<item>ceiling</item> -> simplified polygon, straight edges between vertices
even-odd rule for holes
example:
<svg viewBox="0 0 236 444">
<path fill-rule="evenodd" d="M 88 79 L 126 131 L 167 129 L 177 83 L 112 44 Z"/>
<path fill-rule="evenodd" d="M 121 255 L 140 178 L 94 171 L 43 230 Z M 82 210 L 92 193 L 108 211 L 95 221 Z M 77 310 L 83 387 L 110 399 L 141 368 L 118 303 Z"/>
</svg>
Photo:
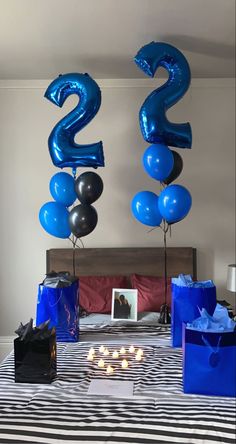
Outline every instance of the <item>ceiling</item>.
<svg viewBox="0 0 236 444">
<path fill-rule="evenodd" d="M 88 72 L 93 78 L 139 78 L 145 75 L 134 64 L 133 58 L 139 48 L 153 40 L 168 42 L 182 50 L 189 61 L 193 77 L 234 77 L 235 62 L 234 57 L 235 31 L 235 0 L 0 0 L 0 79 L 46 79 L 56 77 L 59 73 L 72 72 Z"/>
</svg>

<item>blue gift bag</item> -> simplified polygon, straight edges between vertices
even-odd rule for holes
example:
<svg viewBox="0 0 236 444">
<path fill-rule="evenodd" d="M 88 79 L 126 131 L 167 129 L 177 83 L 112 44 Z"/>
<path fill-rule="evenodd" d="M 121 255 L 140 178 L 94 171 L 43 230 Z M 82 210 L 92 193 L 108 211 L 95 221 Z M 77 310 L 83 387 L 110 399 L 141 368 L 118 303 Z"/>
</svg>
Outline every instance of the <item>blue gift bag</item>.
<svg viewBox="0 0 236 444">
<path fill-rule="evenodd" d="M 179 286 L 172 282 L 172 286 L 171 321 L 171 325 L 172 347 L 182 347 L 182 324 L 184 323 L 191 322 L 198 317 L 202 308 L 205 308 L 210 315 L 212 315 L 216 306 L 216 289 L 214 285 L 209 287 L 185 286 Z"/>
<path fill-rule="evenodd" d="M 183 387 L 184 393 L 236 397 L 236 331 L 230 331 L 212 332 L 195 330 L 184 327 L 183 332 Z"/>
<path fill-rule="evenodd" d="M 79 281 L 75 281 L 69 286 L 58 288 L 53 288 L 40 284 L 38 291 L 37 309 L 36 320 L 36 326 L 50 319 L 49 328 L 56 327 L 56 334 L 57 342 L 78 342 L 78 289 Z"/>
</svg>

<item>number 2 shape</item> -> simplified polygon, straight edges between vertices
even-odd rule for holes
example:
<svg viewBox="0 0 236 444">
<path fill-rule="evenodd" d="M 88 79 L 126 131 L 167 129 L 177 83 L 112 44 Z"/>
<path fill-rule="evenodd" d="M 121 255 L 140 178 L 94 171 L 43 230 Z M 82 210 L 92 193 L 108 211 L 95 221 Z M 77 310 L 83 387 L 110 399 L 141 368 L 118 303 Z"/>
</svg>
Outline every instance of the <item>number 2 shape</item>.
<svg viewBox="0 0 236 444">
<path fill-rule="evenodd" d="M 54 165 L 61 168 L 68 167 L 72 167 L 75 171 L 78 166 L 85 167 L 92 167 L 96 168 L 100 166 L 104 166 L 103 146 L 101 141 L 96 143 L 85 145 L 80 145 L 74 142 L 75 134 L 80 131 L 92 120 L 99 110 L 101 102 L 101 92 L 96 82 L 87 74 L 73 73 L 69 74 L 61 75 L 50 84 L 45 93 L 45 97 L 57 106 L 62 107 L 68 96 L 72 94 L 77 94 L 80 100 L 77 106 L 68 114 L 56 124 L 51 133 L 48 140 L 49 151 Z"/>
<path fill-rule="evenodd" d="M 169 122 L 166 116 L 166 111 L 178 102 L 187 91 L 191 80 L 191 72 L 187 61 L 182 53 L 176 48 L 169 44 L 158 42 L 152 42 L 140 49 L 135 58 L 135 61 L 139 68 L 143 70 L 149 76 L 154 77 L 156 70 L 161 66 L 165 68 L 169 73 L 169 77 L 166 83 L 151 93 L 144 102 L 140 110 L 140 125 L 143 136 L 146 141 L 150 143 L 163 143 L 167 145 L 182 148 L 191 148 L 192 142 L 192 138 L 191 127 L 189 123 L 173 123 Z"/>
</svg>

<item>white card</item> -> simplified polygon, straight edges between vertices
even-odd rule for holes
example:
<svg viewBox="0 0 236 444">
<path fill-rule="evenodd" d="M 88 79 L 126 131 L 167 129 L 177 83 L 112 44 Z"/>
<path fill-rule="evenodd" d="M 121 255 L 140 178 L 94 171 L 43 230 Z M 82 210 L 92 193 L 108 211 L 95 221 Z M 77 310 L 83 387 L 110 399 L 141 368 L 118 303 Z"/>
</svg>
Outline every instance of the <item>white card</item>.
<svg viewBox="0 0 236 444">
<path fill-rule="evenodd" d="M 90 385 L 88 389 L 88 394 L 93 395 L 107 395 L 121 397 L 132 397 L 133 395 L 133 382 L 131 381 L 121 381 L 105 379 L 92 379 Z"/>
</svg>

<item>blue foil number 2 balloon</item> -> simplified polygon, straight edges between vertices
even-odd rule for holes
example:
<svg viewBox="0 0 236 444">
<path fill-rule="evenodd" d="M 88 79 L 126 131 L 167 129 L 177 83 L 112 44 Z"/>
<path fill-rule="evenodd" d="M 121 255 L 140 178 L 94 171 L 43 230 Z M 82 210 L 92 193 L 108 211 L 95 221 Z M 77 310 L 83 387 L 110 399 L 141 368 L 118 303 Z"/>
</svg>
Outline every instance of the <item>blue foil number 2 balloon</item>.
<svg viewBox="0 0 236 444">
<path fill-rule="evenodd" d="M 100 166 L 104 166 L 104 161 L 103 146 L 101 141 L 96 143 L 85 145 L 78 145 L 74 140 L 76 133 L 82 130 L 94 117 L 100 108 L 101 100 L 101 92 L 96 82 L 87 74 L 73 73 L 69 74 L 61 75 L 50 84 L 45 93 L 45 97 L 57 106 L 62 107 L 68 96 L 76 93 L 79 97 L 79 103 L 72 111 L 56 124 L 51 133 L 48 140 L 49 150 L 54 165 L 61 168 L 70 167 L 75 171 L 77 167 L 92 167 L 96 168 Z"/>
<path fill-rule="evenodd" d="M 191 79 L 191 72 L 187 61 L 182 53 L 176 48 L 166 43 L 158 42 L 151 42 L 140 49 L 135 57 L 135 61 L 138 67 L 144 71 L 149 76 L 154 77 L 156 70 L 162 66 L 168 71 L 169 77 L 166 83 L 151 93 L 144 102 L 140 110 L 139 120 L 142 133 L 145 140 L 150 143 L 163 143 L 168 146 L 172 146 L 182 148 L 191 148 L 192 140 L 191 127 L 189 123 L 173 123 L 169 122 L 166 116 L 166 111 L 181 99 L 188 89 Z"/>
</svg>

